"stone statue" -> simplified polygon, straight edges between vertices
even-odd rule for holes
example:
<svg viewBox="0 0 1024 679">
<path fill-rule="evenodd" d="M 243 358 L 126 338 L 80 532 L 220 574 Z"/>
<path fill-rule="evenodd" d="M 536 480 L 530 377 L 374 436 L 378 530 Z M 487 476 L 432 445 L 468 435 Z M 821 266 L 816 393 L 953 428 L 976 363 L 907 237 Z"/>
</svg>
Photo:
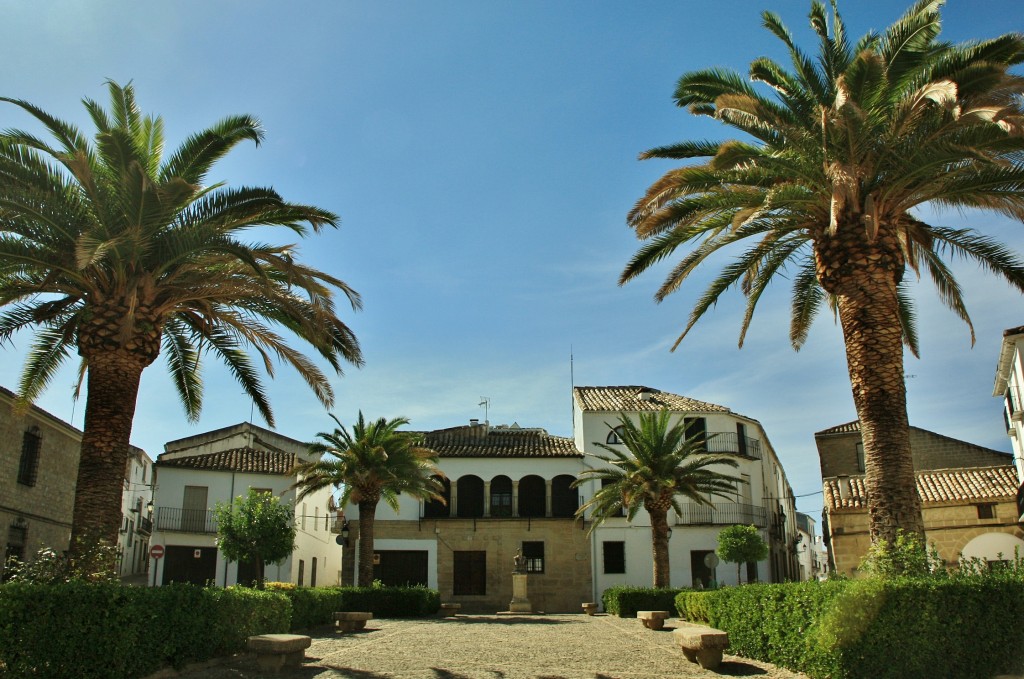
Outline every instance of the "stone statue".
<svg viewBox="0 0 1024 679">
<path fill-rule="evenodd" d="M 514 564 L 514 568 L 513 573 L 520 574 L 525 572 L 525 559 L 522 554 L 520 549 L 517 550 L 513 559 Z"/>
</svg>

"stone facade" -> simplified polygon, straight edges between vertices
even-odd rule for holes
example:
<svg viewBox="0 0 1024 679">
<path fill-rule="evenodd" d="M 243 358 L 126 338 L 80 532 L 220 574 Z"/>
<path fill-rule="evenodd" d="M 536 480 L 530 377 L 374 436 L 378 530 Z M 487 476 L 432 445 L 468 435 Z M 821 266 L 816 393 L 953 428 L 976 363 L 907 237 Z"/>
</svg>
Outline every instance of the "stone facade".
<svg viewBox="0 0 1024 679">
<path fill-rule="evenodd" d="M 997 561 L 999 554 L 1012 559 L 1015 545 L 1024 547 L 1024 535 L 1017 523 L 1015 496 L 1016 478 L 1011 455 L 911 426 L 911 446 L 926 533 L 926 541 L 935 547 L 941 559 L 948 564 L 958 564 L 962 555 Z M 828 546 L 830 567 L 840 574 L 854 574 L 870 546 L 869 527 L 863 473 L 858 446 L 861 442 L 858 422 L 852 422 L 819 432 L 815 435 L 825 492 L 824 522 L 821 530 Z"/>
<path fill-rule="evenodd" d="M 10 557 L 31 560 L 41 548 L 48 547 L 59 552 L 67 549 L 69 545 L 76 482 L 82 432 L 33 405 L 23 414 L 15 409 L 15 394 L 0 387 L 0 538 L 3 542 L 3 563 Z"/>
<path fill-rule="evenodd" d="M 934 546 L 940 558 L 947 564 L 956 564 L 972 540 L 991 533 L 1004 533 L 1019 540 L 1024 539 L 1024 533 L 1016 522 L 1016 503 L 1008 498 L 995 504 L 994 519 L 979 519 L 977 504 L 956 504 L 926 505 L 923 509 L 927 543 Z M 855 511 L 833 510 L 829 515 L 835 572 L 848 575 L 855 573 L 870 546 L 867 511 L 861 510 Z M 1002 554 L 1007 560 L 1015 555 L 1005 550 Z M 994 558 L 999 554 L 990 554 Z"/>
<path fill-rule="evenodd" d="M 420 540 L 436 552 L 436 586 L 443 602 L 460 603 L 462 612 L 492 613 L 508 609 L 512 596 L 513 558 L 524 542 L 544 542 L 544 572 L 528 574 L 528 597 L 534 611 L 555 612 L 579 612 L 581 603 L 592 600 L 591 545 L 586 533 L 588 525 L 569 519 L 545 518 L 521 519 L 463 519 L 453 518 L 416 521 L 375 521 L 375 548 L 377 553 L 386 552 L 389 542 L 401 540 L 408 545 Z M 454 594 L 455 570 L 454 552 L 485 552 L 485 593 L 476 595 Z M 354 583 L 354 558 L 343 560 L 343 583 Z M 358 532 L 358 521 L 352 521 L 350 542 L 354 547 Z"/>
</svg>

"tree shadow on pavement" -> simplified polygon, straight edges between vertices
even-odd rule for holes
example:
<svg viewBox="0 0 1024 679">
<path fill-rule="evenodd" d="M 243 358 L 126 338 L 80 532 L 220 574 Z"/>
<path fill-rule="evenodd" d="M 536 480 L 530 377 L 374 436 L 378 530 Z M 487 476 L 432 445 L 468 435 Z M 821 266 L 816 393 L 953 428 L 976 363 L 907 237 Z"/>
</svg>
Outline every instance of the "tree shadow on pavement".
<svg viewBox="0 0 1024 679">
<path fill-rule="evenodd" d="M 466 624 L 487 624 L 510 625 L 556 625 L 573 624 L 569 621 L 533 616 L 483 616 L 461 615 L 457 617 L 443 619 L 443 622 L 450 622 Z"/>
</svg>

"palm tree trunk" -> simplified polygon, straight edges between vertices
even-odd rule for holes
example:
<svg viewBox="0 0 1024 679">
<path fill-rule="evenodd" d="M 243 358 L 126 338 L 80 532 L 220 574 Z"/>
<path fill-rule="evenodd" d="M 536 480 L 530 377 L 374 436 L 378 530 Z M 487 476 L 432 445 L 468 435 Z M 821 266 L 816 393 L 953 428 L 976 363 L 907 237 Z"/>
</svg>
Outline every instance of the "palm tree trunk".
<svg viewBox="0 0 1024 679">
<path fill-rule="evenodd" d="M 72 527 L 71 554 L 76 557 L 83 549 L 96 544 L 101 540 L 112 546 L 116 545 L 120 524 L 124 474 L 128 456 L 132 426 L 141 376 L 145 365 L 126 351 L 98 353 L 88 357 L 87 391 L 84 429 L 77 480 Z"/>
<path fill-rule="evenodd" d="M 869 527 L 872 543 L 895 541 L 898 529 L 924 536 L 924 527 L 911 454 L 906 399 L 902 340 L 897 289 L 903 273 L 903 262 L 893 236 L 880 234 L 876 243 L 866 242 L 863 236 L 838 238 L 837 242 L 816 244 L 819 279 L 825 289 L 836 295 L 846 351 L 850 381 L 864 448 Z M 848 225 L 845 234 L 863 234 L 863 227 Z"/>
<path fill-rule="evenodd" d="M 371 587 L 374 579 L 374 566 L 373 562 L 374 550 L 374 536 L 375 514 L 377 502 L 363 501 L 358 503 L 359 509 L 359 554 L 358 587 Z"/>
<path fill-rule="evenodd" d="M 670 561 L 668 545 L 668 534 L 667 511 L 655 508 L 648 510 L 651 520 L 653 563 L 653 587 L 658 588 L 666 588 L 670 586 Z"/>
</svg>

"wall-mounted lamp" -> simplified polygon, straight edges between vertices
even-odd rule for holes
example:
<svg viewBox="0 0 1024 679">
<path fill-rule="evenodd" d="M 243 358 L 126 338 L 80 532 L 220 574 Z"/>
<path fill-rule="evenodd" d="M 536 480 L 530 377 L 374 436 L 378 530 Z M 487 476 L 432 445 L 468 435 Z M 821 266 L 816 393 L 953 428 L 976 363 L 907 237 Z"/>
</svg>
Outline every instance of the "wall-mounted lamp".
<svg viewBox="0 0 1024 679">
<path fill-rule="evenodd" d="M 671 528 L 668 528 L 667 531 L 667 538 L 671 539 L 673 532 Z"/>
<path fill-rule="evenodd" d="M 154 504 L 152 499 L 151 499 L 147 502 L 146 507 L 148 514 L 152 514 L 154 510 Z"/>
<path fill-rule="evenodd" d="M 349 547 L 349 539 L 350 531 L 349 522 L 346 518 L 342 524 L 341 532 L 340 534 L 342 538 L 344 547 Z"/>
</svg>

